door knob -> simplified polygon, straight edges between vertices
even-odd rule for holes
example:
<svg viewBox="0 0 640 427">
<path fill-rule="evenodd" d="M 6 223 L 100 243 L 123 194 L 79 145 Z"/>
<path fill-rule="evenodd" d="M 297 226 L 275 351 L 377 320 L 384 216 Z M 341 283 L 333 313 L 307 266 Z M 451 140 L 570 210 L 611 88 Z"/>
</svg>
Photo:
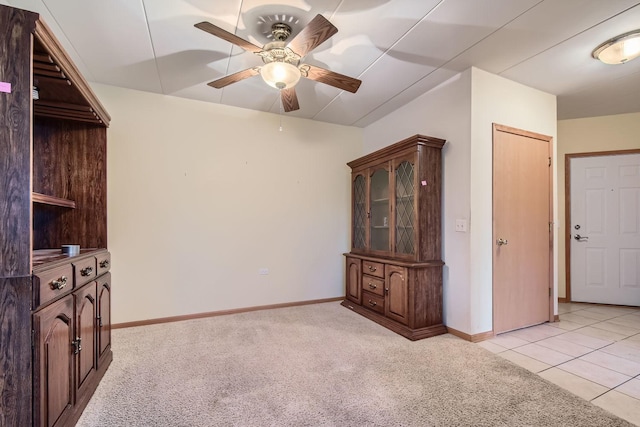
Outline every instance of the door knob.
<svg viewBox="0 0 640 427">
<path fill-rule="evenodd" d="M 509 240 L 500 238 L 496 240 L 496 245 L 500 246 L 509 244 L 508 243 L 508 241 Z"/>
<path fill-rule="evenodd" d="M 583 242 L 588 240 L 588 237 L 579 235 L 580 234 L 576 234 L 574 237 L 576 241 Z"/>
</svg>

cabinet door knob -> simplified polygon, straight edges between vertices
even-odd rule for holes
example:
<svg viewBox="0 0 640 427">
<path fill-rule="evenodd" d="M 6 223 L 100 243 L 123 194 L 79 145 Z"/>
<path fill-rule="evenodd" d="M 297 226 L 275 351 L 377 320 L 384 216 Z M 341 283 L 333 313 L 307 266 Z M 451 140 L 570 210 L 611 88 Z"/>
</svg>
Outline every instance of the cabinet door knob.
<svg viewBox="0 0 640 427">
<path fill-rule="evenodd" d="M 66 276 L 62 276 L 57 280 L 53 280 L 51 283 L 51 288 L 55 290 L 60 290 L 64 288 L 66 286 L 67 282 L 67 278 Z"/>
<path fill-rule="evenodd" d="M 93 270 L 93 268 L 91 267 L 87 267 L 81 270 L 81 275 L 84 276 L 88 276 L 92 274 Z"/>
</svg>

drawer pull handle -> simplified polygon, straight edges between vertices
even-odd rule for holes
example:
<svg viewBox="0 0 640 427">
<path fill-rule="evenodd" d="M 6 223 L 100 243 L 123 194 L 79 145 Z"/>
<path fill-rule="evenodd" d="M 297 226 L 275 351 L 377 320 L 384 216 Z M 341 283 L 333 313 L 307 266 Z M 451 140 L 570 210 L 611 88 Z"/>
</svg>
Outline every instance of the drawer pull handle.
<svg viewBox="0 0 640 427">
<path fill-rule="evenodd" d="M 60 290 L 64 288 L 66 286 L 67 282 L 67 278 L 66 276 L 62 276 L 57 280 L 53 280 L 51 283 L 51 288 L 55 290 Z"/>
<path fill-rule="evenodd" d="M 109 264 L 109 260 L 103 260 L 105 261 L 101 261 L 99 265 L 101 269 L 102 268 L 106 268 L 108 267 L 110 263 Z"/>
<path fill-rule="evenodd" d="M 377 268 L 371 265 L 368 265 L 368 267 L 369 271 L 374 272 L 378 269 Z"/>
<path fill-rule="evenodd" d="M 81 270 L 81 275 L 84 276 L 90 276 L 92 274 L 93 270 L 93 268 L 91 267 L 87 267 Z"/>
<path fill-rule="evenodd" d="M 377 304 L 377 302 L 375 301 L 369 300 L 368 302 L 370 306 L 375 307 Z"/>
<path fill-rule="evenodd" d="M 370 289 L 376 289 L 377 287 L 377 285 L 375 285 L 370 282 L 369 281 L 368 285 Z"/>
</svg>

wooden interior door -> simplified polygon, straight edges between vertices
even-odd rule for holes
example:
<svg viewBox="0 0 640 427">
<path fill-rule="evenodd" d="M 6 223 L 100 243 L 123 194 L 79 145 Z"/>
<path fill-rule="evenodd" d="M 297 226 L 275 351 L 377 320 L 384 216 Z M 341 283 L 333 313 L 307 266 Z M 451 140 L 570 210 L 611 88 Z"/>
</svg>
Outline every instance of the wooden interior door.
<svg viewBox="0 0 640 427">
<path fill-rule="evenodd" d="M 494 124 L 493 141 L 493 312 L 494 334 L 546 322 L 552 318 L 552 250 L 553 246 L 551 188 L 551 137 Z"/>
</svg>

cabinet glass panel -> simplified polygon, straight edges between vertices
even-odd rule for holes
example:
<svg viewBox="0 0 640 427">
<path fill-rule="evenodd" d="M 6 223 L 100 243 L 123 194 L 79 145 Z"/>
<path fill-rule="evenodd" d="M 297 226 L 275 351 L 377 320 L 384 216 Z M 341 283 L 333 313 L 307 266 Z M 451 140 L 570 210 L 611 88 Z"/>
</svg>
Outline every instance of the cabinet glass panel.
<svg viewBox="0 0 640 427">
<path fill-rule="evenodd" d="M 378 251 L 389 251 L 389 172 L 384 169 L 378 169 L 372 174 L 370 182 L 370 249 Z"/>
<path fill-rule="evenodd" d="M 396 253 L 409 254 L 414 254 L 414 175 L 414 165 L 407 161 L 402 161 L 395 170 L 395 190 L 396 198 L 395 203 L 396 207 L 395 216 L 395 239 Z"/>
<path fill-rule="evenodd" d="M 353 243 L 352 241 L 353 248 L 364 249 L 366 243 L 365 239 L 366 231 L 366 187 L 365 178 L 363 175 L 359 175 L 354 179 L 353 196 L 354 202 L 353 219 Z"/>
</svg>

